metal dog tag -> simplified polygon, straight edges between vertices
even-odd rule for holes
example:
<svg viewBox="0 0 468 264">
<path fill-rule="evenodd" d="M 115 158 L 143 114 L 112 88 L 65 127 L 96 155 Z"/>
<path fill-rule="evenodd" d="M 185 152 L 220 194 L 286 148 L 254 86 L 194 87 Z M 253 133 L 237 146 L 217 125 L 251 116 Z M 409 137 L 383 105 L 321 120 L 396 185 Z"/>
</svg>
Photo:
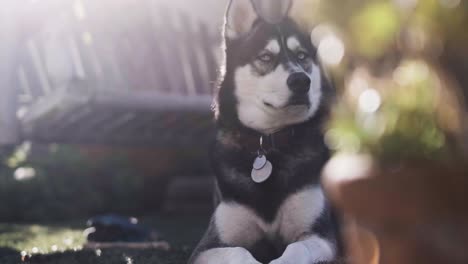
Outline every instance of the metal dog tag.
<svg viewBox="0 0 468 264">
<path fill-rule="evenodd" d="M 253 168 L 252 171 L 251 176 L 253 181 L 257 183 L 262 183 L 266 181 L 271 176 L 273 168 L 272 164 L 267 160 L 264 166 L 260 169 L 257 169 Z"/>
<path fill-rule="evenodd" d="M 263 168 L 266 164 L 267 163 L 267 159 L 265 155 L 258 155 L 253 164 L 253 168 L 257 170 L 259 170 Z"/>
</svg>

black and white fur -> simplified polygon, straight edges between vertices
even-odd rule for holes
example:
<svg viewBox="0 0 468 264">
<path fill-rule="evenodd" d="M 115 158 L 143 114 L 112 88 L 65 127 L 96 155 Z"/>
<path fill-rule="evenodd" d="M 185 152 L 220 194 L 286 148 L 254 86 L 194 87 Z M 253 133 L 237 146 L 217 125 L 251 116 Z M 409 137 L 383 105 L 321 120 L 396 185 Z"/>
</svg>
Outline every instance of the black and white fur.
<svg viewBox="0 0 468 264">
<path fill-rule="evenodd" d="M 316 49 L 313 45 L 308 32 L 304 32 L 287 14 L 278 24 L 265 21 L 251 0 L 231 0 L 226 14 L 225 33 L 225 63 L 215 106 L 218 130 L 216 142 L 211 156 L 216 177 L 216 208 L 207 231 L 189 260 L 189 264 L 218 264 L 222 263 L 243 264 L 263 263 L 280 264 L 308 264 L 333 262 L 340 253 L 337 236 L 336 221 L 320 185 L 320 171 L 329 157 L 329 151 L 325 145 L 321 128 L 326 117 L 333 92 L 323 73 L 316 56 Z M 274 133 L 284 129 L 294 129 L 295 136 L 288 145 L 268 151 L 267 155 L 274 167 L 272 176 L 264 183 L 255 183 L 250 176 L 256 153 L 242 140 L 242 136 L 257 137 Z"/>
</svg>

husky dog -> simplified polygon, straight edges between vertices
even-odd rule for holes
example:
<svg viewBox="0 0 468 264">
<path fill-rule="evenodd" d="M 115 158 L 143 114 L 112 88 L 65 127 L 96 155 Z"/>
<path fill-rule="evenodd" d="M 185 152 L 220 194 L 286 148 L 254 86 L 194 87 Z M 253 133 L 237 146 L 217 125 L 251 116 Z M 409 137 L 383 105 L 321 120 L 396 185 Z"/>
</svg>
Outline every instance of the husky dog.
<svg viewBox="0 0 468 264">
<path fill-rule="evenodd" d="M 252 264 L 256 263 L 295 264 L 332 263 L 341 253 L 338 241 L 337 222 L 320 185 L 320 171 L 329 158 L 329 151 L 325 144 L 321 129 L 334 93 L 318 62 L 316 48 L 312 43 L 309 32 L 304 32 L 290 16 L 289 6 L 279 21 L 268 20 L 261 12 L 259 6 L 252 0 L 231 0 L 226 11 L 224 34 L 225 61 L 214 108 L 218 130 L 216 142 L 211 154 L 216 177 L 215 204 L 216 208 L 207 231 L 189 260 L 189 264 Z"/>
</svg>

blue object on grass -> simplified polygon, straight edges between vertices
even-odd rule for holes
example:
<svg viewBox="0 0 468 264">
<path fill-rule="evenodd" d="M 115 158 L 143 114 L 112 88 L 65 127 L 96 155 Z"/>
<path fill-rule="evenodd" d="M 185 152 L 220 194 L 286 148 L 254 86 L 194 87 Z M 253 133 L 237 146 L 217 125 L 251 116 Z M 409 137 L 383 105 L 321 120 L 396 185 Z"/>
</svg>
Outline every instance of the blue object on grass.
<svg viewBox="0 0 468 264">
<path fill-rule="evenodd" d="M 101 216 L 97 216 L 92 218 L 87 221 L 88 228 L 84 231 L 88 241 L 93 242 L 143 242 L 156 241 L 157 239 L 156 233 L 146 226 L 138 224 L 138 220 L 135 218 L 127 217 L 116 215 L 105 215 Z"/>
</svg>

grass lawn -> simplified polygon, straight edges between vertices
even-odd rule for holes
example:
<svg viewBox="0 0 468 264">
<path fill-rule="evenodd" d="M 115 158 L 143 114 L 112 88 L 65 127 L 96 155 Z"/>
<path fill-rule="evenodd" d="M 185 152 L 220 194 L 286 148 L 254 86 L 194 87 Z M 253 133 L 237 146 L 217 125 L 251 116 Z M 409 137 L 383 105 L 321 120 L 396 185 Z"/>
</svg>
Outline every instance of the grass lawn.
<svg viewBox="0 0 468 264">
<path fill-rule="evenodd" d="M 82 249 L 85 242 L 82 232 L 86 227 L 85 220 L 75 222 L 46 224 L 0 224 L 0 264 L 32 263 L 49 264 L 66 264 L 85 263 L 108 264 L 112 263 L 133 264 L 181 264 L 186 262 L 194 246 L 200 238 L 209 219 L 204 216 L 165 216 L 163 217 L 151 217 L 142 219 L 142 223 L 151 227 L 160 232 L 164 239 L 170 243 L 171 247 L 170 251 L 117 249 L 87 250 Z M 21 262 L 21 255 L 34 255 L 25 262 Z"/>
</svg>

